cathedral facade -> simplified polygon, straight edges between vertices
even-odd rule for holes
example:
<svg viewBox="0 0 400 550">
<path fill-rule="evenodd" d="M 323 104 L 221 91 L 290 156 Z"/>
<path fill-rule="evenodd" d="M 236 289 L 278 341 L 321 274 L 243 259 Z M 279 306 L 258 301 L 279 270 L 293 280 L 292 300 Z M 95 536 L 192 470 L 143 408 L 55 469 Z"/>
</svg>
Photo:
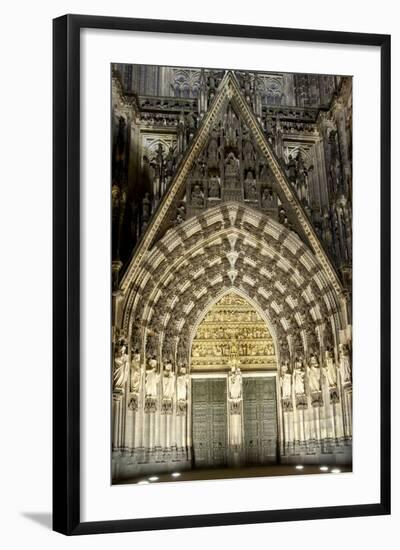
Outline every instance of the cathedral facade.
<svg viewBox="0 0 400 550">
<path fill-rule="evenodd" d="M 352 464 L 352 442 L 351 296 L 352 250 L 352 81 L 350 77 L 114 64 L 112 72 L 112 482 L 135 480 L 143 475 L 203 469 L 263 466 L 286 464 Z"/>
</svg>

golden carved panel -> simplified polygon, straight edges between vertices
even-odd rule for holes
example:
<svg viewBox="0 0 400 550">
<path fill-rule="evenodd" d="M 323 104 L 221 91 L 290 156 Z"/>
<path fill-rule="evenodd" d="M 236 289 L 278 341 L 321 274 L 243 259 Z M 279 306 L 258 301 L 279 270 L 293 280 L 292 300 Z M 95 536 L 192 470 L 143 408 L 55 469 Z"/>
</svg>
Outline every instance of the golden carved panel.
<svg viewBox="0 0 400 550">
<path fill-rule="evenodd" d="M 192 343 L 191 358 L 191 371 L 206 371 L 227 370 L 236 365 L 242 370 L 276 370 L 276 354 L 272 337 L 265 322 L 254 308 L 243 298 L 233 292 L 221 298 L 209 311 L 200 324 Z"/>
</svg>

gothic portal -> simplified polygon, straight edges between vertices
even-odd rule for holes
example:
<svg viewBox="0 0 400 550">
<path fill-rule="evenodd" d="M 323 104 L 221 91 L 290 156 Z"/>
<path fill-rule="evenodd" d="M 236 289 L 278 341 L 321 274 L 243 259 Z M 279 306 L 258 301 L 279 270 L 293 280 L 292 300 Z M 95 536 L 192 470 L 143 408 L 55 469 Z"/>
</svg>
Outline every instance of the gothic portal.
<svg viewBox="0 0 400 550">
<path fill-rule="evenodd" d="M 136 480 L 142 475 L 180 471 L 261 467 L 284 464 L 351 464 L 352 420 L 351 326 L 351 176 L 351 77 L 126 65 L 114 65 L 112 79 L 113 123 L 112 194 L 113 351 L 112 436 L 113 482 Z"/>
<path fill-rule="evenodd" d="M 276 379 L 277 366 L 274 342 L 265 320 L 248 301 L 235 291 L 229 291 L 210 306 L 197 328 L 191 346 L 190 370 L 192 374 L 192 416 L 193 460 L 195 467 L 237 466 L 242 465 L 275 463 L 277 459 L 277 422 Z"/>
</svg>

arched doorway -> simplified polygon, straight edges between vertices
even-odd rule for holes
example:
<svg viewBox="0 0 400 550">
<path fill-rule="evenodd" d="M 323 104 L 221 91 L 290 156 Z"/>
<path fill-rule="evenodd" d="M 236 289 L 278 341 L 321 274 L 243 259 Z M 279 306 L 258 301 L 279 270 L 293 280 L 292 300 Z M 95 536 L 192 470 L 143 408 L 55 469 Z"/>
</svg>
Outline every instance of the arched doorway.
<svg viewBox="0 0 400 550">
<path fill-rule="evenodd" d="M 275 344 L 266 322 L 252 304 L 235 291 L 230 291 L 210 306 L 198 325 L 192 341 L 190 367 L 192 382 L 192 435 L 194 468 L 212 468 L 224 466 L 260 465 L 276 462 L 278 426 L 276 381 L 277 363 Z"/>
</svg>

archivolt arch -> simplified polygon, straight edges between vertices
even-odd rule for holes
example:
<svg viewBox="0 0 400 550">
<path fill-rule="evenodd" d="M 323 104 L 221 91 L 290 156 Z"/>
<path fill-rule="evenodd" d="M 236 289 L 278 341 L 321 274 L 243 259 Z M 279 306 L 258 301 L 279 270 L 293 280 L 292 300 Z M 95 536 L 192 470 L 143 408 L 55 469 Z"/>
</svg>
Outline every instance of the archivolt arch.
<svg viewBox="0 0 400 550">
<path fill-rule="evenodd" d="M 289 360 L 299 354 L 308 355 L 311 350 L 323 352 L 327 347 L 334 347 L 340 328 L 340 300 L 314 255 L 296 234 L 259 212 L 236 203 L 228 203 L 211 209 L 201 216 L 191 219 L 168 232 L 147 254 L 125 296 L 122 325 L 125 334 L 129 335 L 132 345 L 142 350 L 143 358 L 148 354 L 155 355 L 162 361 L 166 354 L 176 362 L 188 360 L 192 332 L 201 311 L 219 295 L 236 288 L 263 313 L 276 337 L 278 355 Z"/>
</svg>

